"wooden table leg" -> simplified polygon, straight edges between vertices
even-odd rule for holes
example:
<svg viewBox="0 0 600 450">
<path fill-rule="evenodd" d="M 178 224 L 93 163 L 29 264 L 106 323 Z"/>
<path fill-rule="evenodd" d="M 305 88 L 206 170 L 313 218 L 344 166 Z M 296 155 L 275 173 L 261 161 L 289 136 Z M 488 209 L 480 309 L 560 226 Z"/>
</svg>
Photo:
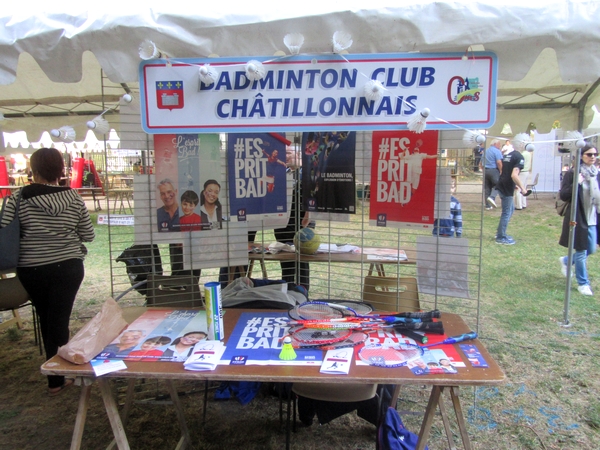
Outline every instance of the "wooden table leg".
<svg viewBox="0 0 600 450">
<path fill-rule="evenodd" d="M 124 428 L 127 424 L 129 415 L 133 401 L 134 391 L 136 379 L 128 379 L 128 385 L 126 394 L 126 398 L 123 410 L 122 417 L 122 422 Z M 106 450 L 112 450 L 116 444 L 116 440 L 114 438 L 108 446 Z"/>
<path fill-rule="evenodd" d="M 117 407 L 116 402 L 113 396 L 108 379 L 104 379 L 100 377 L 98 381 L 105 407 L 117 445 L 119 450 L 128 450 L 130 449 Z"/>
<path fill-rule="evenodd" d="M 439 400 L 439 407 L 446 435 L 448 442 L 449 448 L 451 449 L 455 448 L 453 441 L 453 437 L 449 422 L 447 413 L 442 395 L 440 395 Z"/>
<path fill-rule="evenodd" d="M 421 427 L 419 434 L 419 437 L 417 445 L 416 450 L 424 450 L 428 439 L 432 424 L 434 418 L 441 393 L 443 390 L 443 386 L 433 386 L 431 392 L 423 421 Z"/>
<path fill-rule="evenodd" d="M 467 431 L 463 413 L 458 394 L 458 386 L 450 386 L 450 391 L 451 397 L 455 412 L 463 444 L 465 450 L 471 450 L 471 446 L 469 437 Z"/>
<path fill-rule="evenodd" d="M 180 401 L 179 396 L 175 387 L 172 380 L 166 380 L 166 384 L 172 400 L 177 415 L 181 430 L 181 438 L 176 448 L 178 449 L 182 449 L 186 448 L 186 443 L 191 449 L 192 447 L 191 438 L 187 426 L 182 405 Z"/>
<path fill-rule="evenodd" d="M 87 378 L 83 378 L 77 381 L 82 381 L 81 391 L 76 419 L 70 449 L 73 450 L 79 450 L 80 448 L 89 405 L 89 402 L 92 384 L 92 380 Z"/>
</svg>

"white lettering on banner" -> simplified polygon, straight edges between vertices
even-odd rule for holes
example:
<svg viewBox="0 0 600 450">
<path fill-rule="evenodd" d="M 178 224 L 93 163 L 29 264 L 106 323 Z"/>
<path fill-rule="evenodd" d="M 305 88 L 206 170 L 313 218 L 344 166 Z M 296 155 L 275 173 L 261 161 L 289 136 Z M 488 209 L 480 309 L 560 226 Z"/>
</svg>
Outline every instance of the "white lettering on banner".
<svg viewBox="0 0 600 450">
<path fill-rule="evenodd" d="M 490 52 L 476 52 L 465 62 L 462 53 L 408 54 L 308 55 L 271 59 L 264 57 L 248 58 L 263 61 L 266 74 L 259 80 L 248 80 L 239 58 L 181 59 L 171 65 L 163 60 L 143 61 L 140 65 L 140 79 L 142 123 L 145 132 L 154 133 L 253 132 L 258 128 L 273 131 L 319 131 L 339 128 L 349 130 L 406 128 L 410 115 L 426 107 L 432 111 L 428 121 L 428 129 L 453 129 L 452 122 L 458 122 L 465 128 L 487 128 L 495 122 L 497 71 L 497 56 Z M 219 71 L 218 80 L 208 85 L 198 80 L 198 66 L 209 63 Z M 365 98 L 364 87 L 369 79 L 380 81 L 384 88 L 384 96 L 376 101 Z M 176 86 L 168 94 L 178 96 L 177 107 L 165 103 L 159 96 L 166 93 L 159 89 L 166 82 Z"/>
<path fill-rule="evenodd" d="M 234 162 L 235 174 L 235 194 L 236 198 L 260 198 L 267 196 L 267 182 L 269 181 L 267 175 L 267 158 L 263 157 L 262 139 L 258 138 L 238 138 L 234 146 L 234 150 L 235 158 Z"/>
</svg>

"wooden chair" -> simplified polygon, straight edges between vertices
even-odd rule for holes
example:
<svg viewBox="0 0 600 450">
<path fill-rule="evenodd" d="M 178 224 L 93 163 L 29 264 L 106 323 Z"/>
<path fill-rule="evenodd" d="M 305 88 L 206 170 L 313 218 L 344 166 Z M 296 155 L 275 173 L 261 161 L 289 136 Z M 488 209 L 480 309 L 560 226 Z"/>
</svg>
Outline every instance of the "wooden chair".
<svg viewBox="0 0 600 450">
<path fill-rule="evenodd" d="M 363 288 L 363 301 L 370 303 L 376 310 L 381 310 L 398 312 L 419 311 L 420 307 L 417 280 L 415 277 L 398 277 L 366 276 Z"/>
<path fill-rule="evenodd" d="M 526 190 L 527 190 L 531 189 L 533 194 L 534 198 L 537 199 L 537 195 L 536 186 L 538 184 L 539 178 L 539 173 L 537 173 L 534 178 L 534 180 L 532 184 L 527 184 L 526 186 Z"/>
</svg>

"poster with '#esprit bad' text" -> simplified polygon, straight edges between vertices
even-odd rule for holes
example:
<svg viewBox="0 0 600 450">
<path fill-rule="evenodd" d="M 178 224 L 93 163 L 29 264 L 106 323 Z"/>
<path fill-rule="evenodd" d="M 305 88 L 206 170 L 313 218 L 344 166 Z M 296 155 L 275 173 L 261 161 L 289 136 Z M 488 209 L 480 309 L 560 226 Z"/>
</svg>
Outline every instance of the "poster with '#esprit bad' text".
<svg viewBox="0 0 600 450">
<path fill-rule="evenodd" d="M 157 192 L 156 199 L 158 232 L 200 231 L 222 228 L 222 209 L 220 197 L 221 187 L 219 141 L 219 134 L 156 134 L 154 138 Z"/>
<path fill-rule="evenodd" d="M 434 206 L 437 160 L 438 131 L 426 131 L 419 134 L 409 131 L 374 131 L 372 145 L 370 219 L 370 225 L 378 226 L 431 228 L 434 218 Z"/>
<path fill-rule="evenodd" d="M 229 133 L 227 147 L 228 170 L 230 201 L 230 208 L 233 221 L 244 221 L 285 215 L 287 209 L 286 198 L 286 148 L 283 135 L 260 133 Z M 276 138 L 281 135 L 281 139 Z"/>
</svg>

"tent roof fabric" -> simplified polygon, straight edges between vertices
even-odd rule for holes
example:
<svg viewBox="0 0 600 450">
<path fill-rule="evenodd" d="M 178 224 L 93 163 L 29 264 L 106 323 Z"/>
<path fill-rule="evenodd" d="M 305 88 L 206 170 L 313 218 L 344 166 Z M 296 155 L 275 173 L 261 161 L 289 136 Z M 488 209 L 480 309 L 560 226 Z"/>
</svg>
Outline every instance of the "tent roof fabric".
<svg viewBox="0 0 600 450">
<path fill-rule="evenodd" d="M 0 16 L 0 111 L 6 116 L 50 116 L 58 114 L 91 115 L 118 106 L 118 98 L 129 88 L 137 88 L 140 44 L 147 39 L 153 41 L 159 49 L 174 59 L 218 55 L 222 57 L 269 56 L 278 51 L 289 53 L 282 38 L 289 32 L 301 32 L 306 39 L 300 53 L 331 53 L 333 32 L 344 31 L 352 35 L 351 53 L 437 52 L 466 52 L 481 49 L 495 52 L 499 59 L 499 105 L 557 102 L 565 106 L 580 101 L 600 75 L 600 1 L 548 0 L 537 2 L 483 0 L 458 2 L 399 0 L 393 1 L 371 0 L 366 7 L 364 1 L 326 2 L 309 1 L 300 8 L 259 0 L 226 7 L 221 3 L 183 4 L 171 3 L 151 8 L 108 1 L 89 7 L 78 6 L 70 13 L 46 12 L 42 9 L 24 8 L 21 2 L 3 6 Z M 1 124 L 4 131 L 14 131 L 18 123 L 6 120 Z M 59 0 L 44 7 L 61 12 Z M 102 87 L 108 104 L 101 105 Z M 39 138 L 41 131 L 37 130 L 32 140 Z"/>
</svg>

